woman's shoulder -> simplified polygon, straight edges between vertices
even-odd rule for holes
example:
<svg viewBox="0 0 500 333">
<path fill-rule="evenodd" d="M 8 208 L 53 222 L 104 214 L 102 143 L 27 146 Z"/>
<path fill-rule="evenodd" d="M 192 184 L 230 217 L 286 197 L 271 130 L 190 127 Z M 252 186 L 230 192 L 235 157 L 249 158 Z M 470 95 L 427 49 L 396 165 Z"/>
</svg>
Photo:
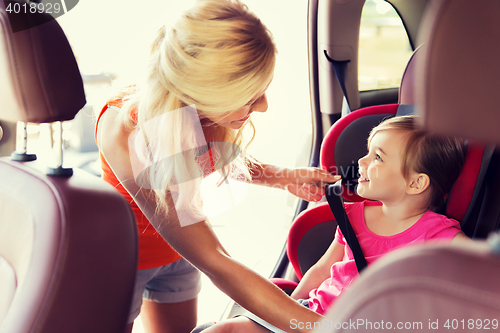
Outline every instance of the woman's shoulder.
<svg viewBox="0 0 500 333">
<path fill-rule="evenodd" d="M 96 138 L 97 144 L 101 153 L 111 167 L 118 163 L 129 156 L 128 147 L 128 139 L 133 129 L 128 128 L 123 122 L 118 120 L 119 114 L 119 110 L 117 106 L 108 104 L 105 111 L 99 117 L 96 130 Z"/>
</svg>

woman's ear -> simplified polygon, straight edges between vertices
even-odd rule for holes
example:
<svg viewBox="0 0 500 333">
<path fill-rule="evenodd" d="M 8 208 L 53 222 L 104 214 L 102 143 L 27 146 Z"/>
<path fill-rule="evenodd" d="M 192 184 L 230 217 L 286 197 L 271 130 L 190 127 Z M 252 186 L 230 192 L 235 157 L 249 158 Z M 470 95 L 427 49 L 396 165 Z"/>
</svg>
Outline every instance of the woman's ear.
<svg viewBox="0 0 500 333">
<path fill-rule="evenodd" d="M 419 194 L 425 191 L 430 185 L 430 179 L 428 175 L 423 173 L 413 173 L 410 178 L 409 181 L 407 188 L 407 193 L 410 194 Z"/>
</svg>

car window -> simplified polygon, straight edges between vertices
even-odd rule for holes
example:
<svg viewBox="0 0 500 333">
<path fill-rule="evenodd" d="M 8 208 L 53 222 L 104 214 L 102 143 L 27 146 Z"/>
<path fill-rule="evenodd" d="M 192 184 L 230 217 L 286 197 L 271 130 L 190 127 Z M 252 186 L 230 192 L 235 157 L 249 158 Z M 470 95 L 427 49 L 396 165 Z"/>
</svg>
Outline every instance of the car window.
<svg viewBox="0 0 500 333">
<path fill-rule="evenodd" d="M 395 88 L 399 87 L 402 75 L 406 65 L 413 51 L 412 50 L 406 31 L 400 18 L 392 6 L 384 0 L 367 0 L 363 8 L 360 27 L 359 52 L 359 91 L 390 88 Z"/>
</svg>

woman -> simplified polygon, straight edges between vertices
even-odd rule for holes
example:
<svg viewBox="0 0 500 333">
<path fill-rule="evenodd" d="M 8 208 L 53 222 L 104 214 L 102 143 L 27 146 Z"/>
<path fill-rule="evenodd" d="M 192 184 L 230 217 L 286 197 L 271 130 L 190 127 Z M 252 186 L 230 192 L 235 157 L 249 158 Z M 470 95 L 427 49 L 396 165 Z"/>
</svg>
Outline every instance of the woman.
<svg viewBox="0 0 500 333">
<path fill-rule="evenodd" d="M 238 0 L 207 0 L 200 3 L 182 16 L 170 32 L 160 29 L 153 44 L 147 73 L 143 82 L 125 89 L 104 107 L 97 120 L 96 137 L 100 151 L 104 179 L 112 184 L 131 202 L 139 228 L 139 262 L 136 288 L 127 331 L 132 331 L 133 321 L 140 311 L 143 295 L 142 318 L 147 332 L 189 332 L 196 324 L 196 299 L 199 288 L 199 273 L 191 264 L 207 275 L 215 285 L 242 306 L 285 330 L 290 330 L 290 319 L 306 321 L 320 320 L 317 314 L 297 304 L 267 280 L 232 259 L 219 242 L 202 211 L 200 184 L 202 177 L 218 169 L 222 179 L 230 177 L 258 184 L 283 188 L 306 200 L 317 201 L 324 195 L 323 183 L 339 180 L 323 170 L 312 168 L 288 169 L 260 163 L 248 155 L 242 141 L 242 129 L 251 124 L 251 113 L 267 111 L 266 90 L 273 77 L 276 50 L 271 35 L 265 26 Z"/>
</svg>

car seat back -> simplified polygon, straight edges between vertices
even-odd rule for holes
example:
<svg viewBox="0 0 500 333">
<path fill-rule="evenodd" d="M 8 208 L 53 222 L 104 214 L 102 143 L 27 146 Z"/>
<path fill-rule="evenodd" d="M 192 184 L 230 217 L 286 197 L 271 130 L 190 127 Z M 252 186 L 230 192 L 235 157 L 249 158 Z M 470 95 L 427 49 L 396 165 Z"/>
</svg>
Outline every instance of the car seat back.
<svg viewBox="0 0 500 333">
<path fill-rule="evenodd" d="M 465 0 L 449 1 L 440 0 L 431 2 L 421 25 L 424 28 L 419 31 L 419 39 L 425 40 L 428 46 L 420 60 L 415 93 L 421 107 L 421 114 L 424 126 L 430 130 L 445 134 L 459 136 L 484 143 L 499 144 L 498 125 L 500 123 L 500 112 L 492 112 L 499 107 L 495 97 L 498 93 L 498 79 L 499 75 L 498 62 L 500 55 L 500 21 L 498 17 L 500 10 L 500 2 L 493 0 L 485 0 L 477 3 Z"/>
<path fill-rule="evenodd" d="M 420 109 L 422 125 L 431 131 L 459 136 L 488 145 L 488 154 L 492 157 L 488 166 L 480 168 L 486 180 L 475 194 L 478 198 L 467 213 L 467 220 L 462 225 L 463 230 L 470 236 L 477 238 L 486 238 L 489 233 L 500 228 L 500 172 L 500 151 L 491 149 L 500 141 L 499 129 L 500 115 L 495 97 L 500 87 L 498 79 L 498 59 L 500 55 L 500 2 L 492 0 L 488 0 L 477 3 L 464 0 L 450 1 L 439 0 L 431 3 L 422 23 L 423 28 L 419 34 L 422 40 L 426 40 L 428 46 L 419 62 L 415 93 Z"/>
<path fill-rule="evenodd" d="M 27 154 L 26 140 L 21 140 L 20 150 L 12 158 L 0 157 L 0 333 L 109 332 L 120 333 L 124 331 L 130 307 L 137 262 L 137 239 L 134 218 L 129 205 L 118 192 L 102 180 L 83 171 L 62 168 L 62 156 L 58 167 L 50 169 L 37 161 L 35 155 Z M 82 79 L 69 43 L 57 22 L 47 14 L 14 12 L 7 7 L 25 3 L 8 0 L 0 2 L 0 120 L 22 121 L 21 133 L 27 122 L 41 123 L 72 119 L 85 103 Z"/>
</svg>

